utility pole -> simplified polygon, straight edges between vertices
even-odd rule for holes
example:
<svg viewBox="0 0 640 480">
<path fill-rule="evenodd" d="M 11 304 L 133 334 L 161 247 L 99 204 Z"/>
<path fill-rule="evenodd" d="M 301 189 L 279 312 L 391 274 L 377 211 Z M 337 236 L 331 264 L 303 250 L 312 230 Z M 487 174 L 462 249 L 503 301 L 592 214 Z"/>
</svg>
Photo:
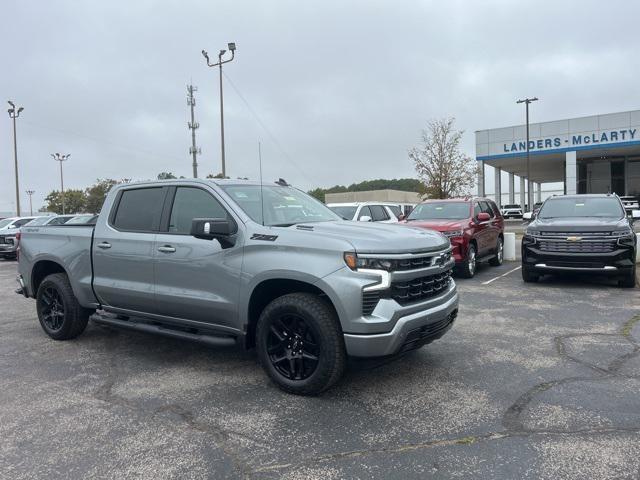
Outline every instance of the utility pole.
<svg viewBox="0 0 640 480">
<path fill-rule="evenodd" d="M 33 190 L 26 190 L 27 195 L 28 193 L 29 199 L 30 211 L 30 215 L 33 215 L 32 200 L 32 195 L 36 192 Z"/>
<path fill-rule="evenodd" d="M 529 125 L 529 104 L 535 101 L 539 101 L 537 97 L 528 98 L 517 100 L 517 104 L 525 103 L 526 109 L 526 156 L 527 184 L 527 194 L 528 210 L 531 211 L 533 210 L 533 196 L 531 176 L 530 167 L 530 149 L 529 144 L 530 140 Z"/>
<path fill-rule="evenodd" d="M 212 64 L 210 62 L 208 54 L 205 50 L 202 50 L 202 54 L 205 58 L 208 66 L 211 67 L 219 66 L 219 81 L 220 103 L 221 140 L 221 152 L 222 174 L 223 178 L 226 178 L 225 144 L 224 137 L 224 119 L 223 94 L 222 65 L 232 61 L 235 57 L 236 44 L 233 42 L 228 43 L 228 48 L 231 53 L 231 58 L 225 60 L 221 60 L 226 51 L 225 49 L 220 50 L 218 57 L 218 63 Z"/>
<path fill-rule="evenodd" d="M 195 121 L 194 114 L 194 110 L 196 102 L 195 99 L 194 94 L 197 90 L 197 87 L 192 85 L 188 85 L 187 88 L 188 95 L 187 99 L 187 103 L 190 107 L 191 120 L 188 124 L 188 128 L 191 130 L 192 140 L 192 145 L 189 150 L 189 152 L 192 156 L 193 160 L 192 166 L 193 170 L 193 177 L 198 179 L 197 170 L 197 155 L 201 153 L 201 149 L 196 146 L 196 135 L 195 131 L 199 128 L 199 123 Z"/>
<path fill-rule="evenodd" d="M 70 156 L 70 154 L 64 154 L 56 153 L 51 155 L 56 161 L 60 162 L 60 174 L 61 188 L 62 210 L 62 215 L 66 214 L 65 209 L 64 184 L 63 179 L 63 172 L 62 163 L 67 160 Z"/>
<path fill-rule="evenodd" d="M 8 110 L 9 115 L 12 120 L 13 126 L 13 135 L 14 157 L 15 179 L 16 202 L 16 206 L 17 216 L 19 217 L 21 214 L 20 202 L 19 185 L 18 161 L 17 152 L 16 125 L 16 120 L 19 116 L 22 111 L 23 111 L 23 107 L 16 108 L 15 104 L 11 101 L 8 101 L 10 107 Z"/>
</svg>

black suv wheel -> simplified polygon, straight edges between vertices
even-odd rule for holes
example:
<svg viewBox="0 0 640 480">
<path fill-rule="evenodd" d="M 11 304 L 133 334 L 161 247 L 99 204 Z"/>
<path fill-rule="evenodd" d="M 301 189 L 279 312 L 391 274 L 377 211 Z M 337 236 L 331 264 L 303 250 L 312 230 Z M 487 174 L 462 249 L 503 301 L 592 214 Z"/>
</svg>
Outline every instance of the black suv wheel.
<svg viewBox="0 0 640 480">
<path fill-rule="evenodd" d="M 41 325 L 46 334 L 56 340 L 65 340 L 72 339 L 78 336 L 85 330 L 89 317 L 94 311 L 82 307 L 78 302 L 73 292 L 66 273 L 57 273 L 48 276 L 41 282 L 36 295 L 36 302 L 37 314 Z"/>
<path fill-rule="evenodd" d="M 634 288 L 636 283 L 636 267 L 634 266 L 629 273 L 625 276 L 618 280 L 618 284 L 620 287 L 627 288 Z"/>
<path fill-rule="evenodd" d="M 523 266 L 521 270 L 522 272 L 522 277 L 524 282 L 529 283 L 533 283 L 537 282 L 540 276 L 539 274 L 534 273 L 527 268 Z"/>
<path fill-rule="evenodd" d="M 274 300 L 264 309 L 258 321 L 256 331 L 256 344 L 259 361 L 272 380 L 285 392 L 303 395 L 315 395 L 334 385 L 342 375 L 345 367 L 346 357 L 343 337 L 336 314 L 325 301 L 316 295 L 308 293 L 294 293 L 285 295 Z"/>
</svg>

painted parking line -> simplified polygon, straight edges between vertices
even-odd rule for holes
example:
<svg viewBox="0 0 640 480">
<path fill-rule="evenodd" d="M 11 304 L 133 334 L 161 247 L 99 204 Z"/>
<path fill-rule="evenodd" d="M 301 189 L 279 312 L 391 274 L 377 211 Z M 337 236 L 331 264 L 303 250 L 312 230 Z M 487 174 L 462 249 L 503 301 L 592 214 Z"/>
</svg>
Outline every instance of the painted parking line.
<svg viewBox="0 0 640 480">
<path fill-rule="evenodd" d="M 519 266 L 503 274 L 489 280 L 485 282 L 482 282 L 482 285 L 487 285 L 491 283 L 516 271 L 521 269 L 523 267 Z"/>
</svg>

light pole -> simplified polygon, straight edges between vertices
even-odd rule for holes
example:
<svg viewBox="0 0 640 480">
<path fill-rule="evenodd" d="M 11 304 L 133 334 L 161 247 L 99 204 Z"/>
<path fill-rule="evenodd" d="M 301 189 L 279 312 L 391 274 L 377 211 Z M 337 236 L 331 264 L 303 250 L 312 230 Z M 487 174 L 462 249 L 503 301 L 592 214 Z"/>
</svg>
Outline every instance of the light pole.
<svg viewBox="0 0 640 480">
<path fill-rule="evenodd" d="M 66 161 L 70 156 L 70 154 L 64 154 L 56 153 L 51 155 L 56 161 L 60 162 L 60 174 L 61 188 L 62 210 L 62 214 L 65 215 L 65 203 L 64 192 L 63 173 L 62 162 Z"/>
<path fill-rule="evenodd" d="M 16 118 L 18 118 L 20 114 L 23 110 L 23 107 L 16 108 L 15 104 L 11 101 L 8 101 L 10 107 L 8 110 L 9 115 L 12 120 L 13 124 L 13 133 L 14 155 L 15 177 L 16 203 L 17 216 L 21 215 L 20 203 L 19 186 L 18 162 L 17 155 L 16 125 Z"/>
<path fill-rule="evenodd" d="M 228 48 L 231 53 L 231 58 L 225 60 L 221 60 L 226 51 L 225 49 L 220 50 L 218 57 L 218 63 L 212 64 L 210 62 L 208 54 L 205 50 L 202 50 L 202 54 L 205 58 L 208 66 L 211 67 L 219 66 L 219 80 L 220 102 L 220 111 L 221 133 L 221 148 L 222 174 L 223 178 L 226 178 L 225 148 L 224 133 L 224 124 L 223 101 L 222 65 L 232 61 L 235 56 L 236 44 L 233 42 L 228 43 Z"/>
<path fill-rule="evenodd" d="M 30 211 L 30 215 L 33 215 L 32 202 L 32 195 L 36 192 L 33 190 L 26 190 L 27 195 L 28 193 L 29 199 Z"/>
<path fill-rule="evenodd" d="M 533 202 L 533 196 L 531 179 L 530 172 L 530 158 L 529 135 L 529 104 L 535 101 L 539 101 L 537 97 L 528 98 L 517 100 L 517 104 L 525 103 L 526 109 L 526 151 L 527 189 L 527 195 L 528 209 L 532 212 Z"/>
</svg>

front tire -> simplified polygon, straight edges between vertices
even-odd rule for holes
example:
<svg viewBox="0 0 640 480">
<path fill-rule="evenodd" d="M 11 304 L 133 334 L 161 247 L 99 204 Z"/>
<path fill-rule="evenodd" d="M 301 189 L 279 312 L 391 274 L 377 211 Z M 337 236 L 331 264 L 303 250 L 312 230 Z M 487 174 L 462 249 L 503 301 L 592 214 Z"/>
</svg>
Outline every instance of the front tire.
<svg viewBox="0 0 640 480">
<path fill-rule="evenodd" d="M 522 270 L 522 278 L 525 283 L 533 283 L 537 282 L 540 276 L 541 275 L 532 272 L 527 268 L 523 266 L 521 272 Z"/>
<path fill-rule="evenodd" d="M 461 263 L 457 269 L 459 275 L 464 278 L 471 278 L 475 275 L 477 263 L 477 252 L 475 244 L 471 243 L 468 248 L 467 255 L 466 259 Z"/>
<path fill-rule="evenodd" d="M 502 265 L 504 256 L 504 243 L 502 238 L 498 237 L 495 253 L 495 257 L 493 257 L 490 261 L 489 259 L 489 264 L 493 266 L 498 266 Z"/>
<path fill-rule="evenodd" d="M 618 285 L 623 288 L 634 288 L 636 283 L 636 267 L 634 266 L 629 273 L 625 276 L 618 280 Z"/>
<path fill-rule="evenodd" d="M 83 308 L 78 302 L 73 292 L 67 275 L 63 273 L 58 273 L 47 276 L 41 283 L 36 294 L 36 305 L 38 318 L 43 329 L 47 335 L 56 340 L 66 340 L 75 338 L 81 334 L 86 328 L 89 316 L 93 313 L 93 310 Z"/>
<path fill-rule="evenodd" d="M 336 314 L 326 302 L 318 296 L 310 293 L 295 293 L 282 296 L 272 301 L 263 311 L 258 321 L 256 331 L 256 344 L 259 361 L 271 379 L 285 392 L 301 395 L 316 395 L 329 388 L 340 379 L 345 369 L 346 357 L 343 335 Z"/>
</svg>

